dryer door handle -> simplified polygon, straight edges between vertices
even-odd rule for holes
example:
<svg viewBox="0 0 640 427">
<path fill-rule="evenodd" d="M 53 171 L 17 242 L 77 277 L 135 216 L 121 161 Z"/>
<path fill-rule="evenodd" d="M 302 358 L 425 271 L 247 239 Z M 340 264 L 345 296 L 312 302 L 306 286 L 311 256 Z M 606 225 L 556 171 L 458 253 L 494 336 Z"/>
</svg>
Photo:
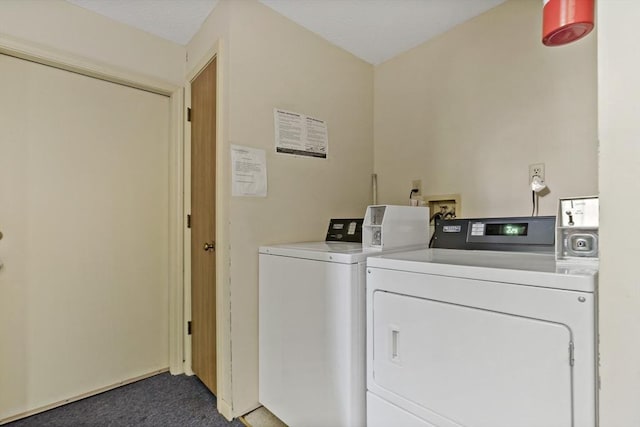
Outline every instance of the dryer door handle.
<svg viewBox="0 0 640 427">
<path fill-rule="evenodd" d="M 389 325 L 390 339 L 390 359 L 392 362 L 399 363 L 401 359 L 400 358 L 400 352 L 399 354 L 400 346 L 400 328 L 394 325 Z"/>
</svg>

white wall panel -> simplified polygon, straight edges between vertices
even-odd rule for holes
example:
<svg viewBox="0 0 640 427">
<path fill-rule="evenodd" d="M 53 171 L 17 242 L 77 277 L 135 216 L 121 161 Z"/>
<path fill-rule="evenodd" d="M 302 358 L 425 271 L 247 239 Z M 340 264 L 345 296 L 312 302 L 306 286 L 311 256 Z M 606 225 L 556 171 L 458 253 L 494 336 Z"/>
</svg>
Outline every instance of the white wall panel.
<svg viewBox="0 0 640 427">
<path fill-rule="evenodd" d="M 636 229 L 639 205 L 640 181 L 637 175 L 640 168 L 640 110 L 637 103 L 640 98 L 640 59 L 635 52 L 640 36 L 637 32 L 627 30 L 640 17 L 640 3 L 632 0 L 611 1 L 598 1 L 598 100 L 600 152 L 599 182 L 601 190 L 600 206 L 601 228 L 600 254 L 601 258 L 600 299 L 601 414 L 600 418 L 602 427 L 623 427 L 640 425 L 640 406 L 637 401 L 640 391 L 640 293 L 637 264 Z"/>
</svg>

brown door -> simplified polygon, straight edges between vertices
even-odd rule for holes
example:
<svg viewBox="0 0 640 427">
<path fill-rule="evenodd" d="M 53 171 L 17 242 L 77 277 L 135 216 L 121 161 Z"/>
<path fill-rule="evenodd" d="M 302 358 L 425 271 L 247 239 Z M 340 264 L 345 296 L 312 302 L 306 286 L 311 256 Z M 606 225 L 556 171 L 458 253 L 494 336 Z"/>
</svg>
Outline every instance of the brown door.
<svg viewBox="0 0 640 427">
<path fill-rule="evenodd" d="M 216 62 L 215 57 L 191 83 L 191 96 L 192 100 L 191 115 L 191 261 L 192 283 L 192 369 L 201 381 L 215 394 L 217 389 L 216 360 L 216 307 L 215 264 L 215 186 L 216 120 Z"/>
</svg>

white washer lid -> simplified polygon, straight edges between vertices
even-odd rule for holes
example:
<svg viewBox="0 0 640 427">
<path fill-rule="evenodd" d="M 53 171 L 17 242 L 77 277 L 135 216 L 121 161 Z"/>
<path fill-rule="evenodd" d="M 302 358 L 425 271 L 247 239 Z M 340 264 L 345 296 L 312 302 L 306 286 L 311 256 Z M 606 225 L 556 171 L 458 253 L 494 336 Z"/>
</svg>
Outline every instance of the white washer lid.
<svg viewBox="0 0 640 427">
<path fill-rule="evenodd" d="M 283 244 L 259 247 L 259 253 L 273 255 L 315 260 L 351 264 L 359 263 L 370 257 L 392 252 L 407 251 L 413 249 L 424 248 L 424 245 L 411 247 L 387 249 L 382 250 L 378 249 L 363 248 L 362 243 L 340 242 L 306 242 Z"/>
<path fill-rule="evenodd" d="M 513 252 L 480 251 L 445 249 L 424 249 L 422 250 L 398 252 L 368 259 L 368 267 L 465 278 L 578 291 L 593 292 L 597 289 L 598 266 L 592 263 L 557 263 L 553 254 Z"/>
<path fill-rule="evenodd" d="M 265 254 L 306 259 L 352 264 L 360 261 L 366 258 L 361 243 L 341 242 L 306 242 L 283 244 L 259 247 L 259 254 Z"/>
</svg>

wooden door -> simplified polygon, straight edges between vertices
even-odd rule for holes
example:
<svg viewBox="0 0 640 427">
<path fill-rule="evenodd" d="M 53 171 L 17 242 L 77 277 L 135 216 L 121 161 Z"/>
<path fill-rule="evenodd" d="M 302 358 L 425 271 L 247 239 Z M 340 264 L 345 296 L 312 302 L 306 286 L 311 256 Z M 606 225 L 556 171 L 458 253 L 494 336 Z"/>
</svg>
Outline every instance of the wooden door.
<svg viewBox="0 0 640 427">
<path fill-rule="evenodd" d="M 216 124 L 216 62 L 215 57 L 192 82 L 191 87 L 192 106 L 191 111 L 191 260 L 192 282 L 192 370 L 215 395 L 217 389 L 216 360 L 216 319 L 215 252 L 215 200 Z"/>
</svg>

